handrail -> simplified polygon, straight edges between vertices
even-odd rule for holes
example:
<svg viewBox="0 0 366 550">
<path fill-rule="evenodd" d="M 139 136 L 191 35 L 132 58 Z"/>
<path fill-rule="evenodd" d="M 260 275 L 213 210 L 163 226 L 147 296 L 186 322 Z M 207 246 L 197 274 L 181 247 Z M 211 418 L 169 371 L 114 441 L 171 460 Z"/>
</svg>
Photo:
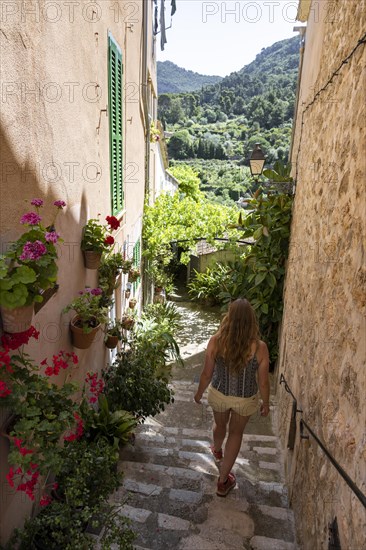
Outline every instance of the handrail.
<svg viewBox="0 0 366 550">
<path fill-rule="evenodd" d="M 366 509 L 366 497 L 364 494 L 336 460 L 315 433 L 310 427 L 305 420 L 301 419 L 300 422 L 300 433 L 302 434 L 303 429 L 304 425 L 305 427 L 318 444 L 326 456 L 342 477 Z M 283 374 L 281 372 L 279 384 L 281 385 L 284 384 L 284 388 L 286 392 L 290 394 L 295 401 L 297 400 L 290 388 Z M 295 412 L 304 413 L 300 408 Z M 307 436 L 301 436 L 305 438 Z"/>
</svg>

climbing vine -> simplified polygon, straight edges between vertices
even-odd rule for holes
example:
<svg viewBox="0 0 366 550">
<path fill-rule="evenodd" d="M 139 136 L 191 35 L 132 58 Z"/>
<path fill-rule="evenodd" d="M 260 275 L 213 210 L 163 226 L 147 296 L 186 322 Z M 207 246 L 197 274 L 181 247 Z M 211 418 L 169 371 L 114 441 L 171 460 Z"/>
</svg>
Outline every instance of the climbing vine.
<svg viewBox="0 0 366 550">
<path fill-rule="evenodd" d="M 278 353 L 278 328 L 282 317 L 283 305 L 283 290 L 285 274 L 285 263 L 287 258 L 290 232 L 292 197 L 286 194 L 270 194 L 266 196 L 259 191 L 254 198 L 249 200 L 251 211 L 244 217 L 240 216 L 240 225 L 242 232 L 242 237 L 246 239 L 253 239 L 253 244 L 247 247 L 241 257 L 237 260 L 219 268 L 199 275 L 190 285 L 190 293 L 195 298 L 210 298 L 214 296 L 219 303 L 226 304 L 239 297 L 245 297 L 250 301 L 257 313 L 262 337 L 268 344 L 272 364 L 276 360 Z M 217 292 L 220 287 L 221 291 Z"/>
<path fill-rule="evenodd" d="M 235 229 L 227 229 L 228 225 L 233 224 L 237 217 L 237 209 L 225 207 L 211 203 L 205 199 L 201 193 L 194 196 L 183 194 L 178 192 L 172 196 L 165 194 L 159 196 L 153 206 L 145 205 L 143 228 L 144 250 L 143 254 L 148 262 L 148 272 L 156 284 L 166 286 L 170 281 L 166 270 L 173 259 L 177 245 L 182 251 L 179 260 L 182 264 L 188 264 L 190 255 L 195 249 L 197 241 L 201 238 L 205 238 L 207 242 L 218 248 L 223 247 L 223 243 L 215 242 L 215 237 L 226 237 L 233 240 L 238 238 L 239 232 Z"/>
</svg>

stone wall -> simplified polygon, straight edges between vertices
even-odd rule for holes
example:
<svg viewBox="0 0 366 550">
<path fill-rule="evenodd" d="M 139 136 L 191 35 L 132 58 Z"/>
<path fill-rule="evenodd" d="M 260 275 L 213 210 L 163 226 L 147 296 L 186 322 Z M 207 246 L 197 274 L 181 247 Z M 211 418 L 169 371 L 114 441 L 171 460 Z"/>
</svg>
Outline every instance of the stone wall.
<svg viewBox="0 0 366 550">
<path fill-rule="evenodd" d="M 360 44 L 348 62 L 342 66 L 330 85 L 316 96 L 342 62 L 354 49 L 365 32 L 365 3 L 360 1 L 340 0 L 336 2 L 313 2 L 309 18 L 292 155 L 293 169 L 296 179 L 296 192 L 285 293 L 285 307 L 281 340 L 279 373 L 284 374 L 303 412 L 297 415 L 297 431 L 295 449 L 286 451 L 286 472 L 295 513 L 300 544 L 304 550 L 328 549 L 328 525 L 337 517 L 341 547 L 346 550 L 362 550 L 366 536 L 364 507 L 323 453 L 313 438 L 307 440 L 299 438 L 299 420 L 302 416 L 361 490 L 366 493 L 366 444 L 365 431 L 366 409 L 365 403 L 366 385 L 365 352 L 366 330 L 366 293 L 365 238 L 366 234 L 365 167 L 365 44 Z M 292 399 L 281 386 L 278 390 L 281 434 L 283 445 L 287 446 Z M 312 60 L 317 57 L 319 69 L 315 76 Z M 320 4 L 319 18 L 314 17 L 315 4 Z"/>
</svg>

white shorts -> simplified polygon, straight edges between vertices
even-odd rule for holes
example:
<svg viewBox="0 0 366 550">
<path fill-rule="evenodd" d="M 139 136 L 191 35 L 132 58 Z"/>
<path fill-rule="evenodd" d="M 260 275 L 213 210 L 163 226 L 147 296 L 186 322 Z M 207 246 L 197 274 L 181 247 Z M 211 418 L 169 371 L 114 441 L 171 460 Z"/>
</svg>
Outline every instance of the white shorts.
<svg viewBox="0 0 366 550">
<path fill-rule="evenodd" d="M 208 402 L 214 412 L 225 412 L 229 410 L 232 410 L 242 416 L 250 416 L 258 411 L 259 401 L 258 393 L 252 396 L 247 398 L 232 396 L 226 396 L 214 388 L 210 385 L 208 389 Z"/>
</svg>

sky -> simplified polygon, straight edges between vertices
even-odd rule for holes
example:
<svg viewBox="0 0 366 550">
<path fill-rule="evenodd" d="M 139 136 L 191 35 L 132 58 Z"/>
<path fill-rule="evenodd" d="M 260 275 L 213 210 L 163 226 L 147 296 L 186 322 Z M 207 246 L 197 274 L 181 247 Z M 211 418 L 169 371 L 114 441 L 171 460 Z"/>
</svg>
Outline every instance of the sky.
<svg viewBox="0 0 366 550">
<path fill-rule="evenodd" d="M 166 31 L 167 39 L 165 50 L 161 52 L 159 40 L 157 57 L 159 61 L 171 61 L 181 67 L 203 74 L 225 76 L 240 69 L 252 61 L 262 48 L 267 47 L 280 40 L 296 36 L 292 27 L 302 25 L 296 19 L 298 0 L 244 0 L 236 1 L 176 0 L 177 11 L 171 19 L 170 12 L 171 0 L 165 0 L 166 27 L 173 26 Z M 158 2 L 160 10 L 160 0 Z"/>
</svg>

